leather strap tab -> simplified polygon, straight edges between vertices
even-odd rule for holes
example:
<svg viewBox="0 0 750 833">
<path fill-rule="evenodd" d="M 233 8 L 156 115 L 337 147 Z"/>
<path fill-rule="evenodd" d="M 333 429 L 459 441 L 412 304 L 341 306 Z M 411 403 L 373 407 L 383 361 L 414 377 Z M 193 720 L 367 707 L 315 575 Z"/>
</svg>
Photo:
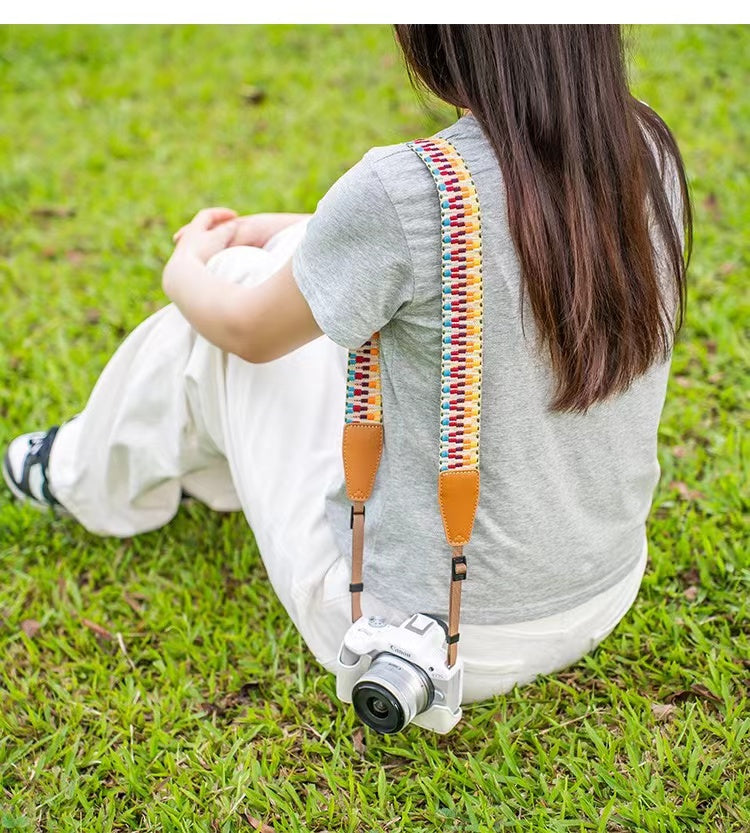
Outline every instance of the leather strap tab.
<svg viewBox="0 0 750 833">
<path fill-rule="evenodd" d="M 478 469 L 448 469 L 440 472 L 438 480 L 438 499 L 447 541 L 453 547 L 463 546 L 470 541 L 475 516 L 478 504 L 480 477 Z"/>
<path fill-rule="evenodd" d="M 344 425 L 343 442 L 343 456 L 347 495 L 354 502 L 368 500 L 371 495 L 382 452 L 383 442 L 383 424 L 376 422 L 351 422 Z"/>
</svg>

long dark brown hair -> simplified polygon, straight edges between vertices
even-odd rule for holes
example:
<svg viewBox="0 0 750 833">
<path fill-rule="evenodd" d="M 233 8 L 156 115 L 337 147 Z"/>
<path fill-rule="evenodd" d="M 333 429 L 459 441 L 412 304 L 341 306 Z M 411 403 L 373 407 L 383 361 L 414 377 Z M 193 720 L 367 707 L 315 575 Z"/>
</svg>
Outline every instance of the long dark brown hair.
<svg viewBox="0 0 750 833">
<path fill-rule="evenodd" d="M 621 27 L 608 25 L 395 25 L 396 40 L 403 51 L 410 80 L 417 89 L 425 88 L 457 108 L 471 110 L 496 153 L 505 181 L 510 230 L 520 260 L 522 281 L 521 307 L 527 295 L 542 345 L 548 350 L 557 383 L 551 410 L 585 412 L 592 404 L 625 390 L 658 359 L 667 359 L 685 314 L 686 272 L 692 246 L 692 214 L 685 172 L 679 149 L 668 127 L 653 110 L 630 95 Z"/>
</svg>

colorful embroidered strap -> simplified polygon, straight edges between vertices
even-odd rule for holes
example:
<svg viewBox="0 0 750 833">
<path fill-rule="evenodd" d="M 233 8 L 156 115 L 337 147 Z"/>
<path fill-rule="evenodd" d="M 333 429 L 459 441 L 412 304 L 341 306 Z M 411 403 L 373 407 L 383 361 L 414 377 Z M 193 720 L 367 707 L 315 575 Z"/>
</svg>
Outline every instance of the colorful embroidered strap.
<svg viewBox="0 0 750 833">
<path fill-rule="evenodd" d="M 463 159 L 448 141 L 424 139 L 409 144 L 428 167 L 436 183 L 440 200 L 442 241 L 441 271 L 442 279 L 442 353 L 441 357 L 440 470 L 478 467 L 481 393 L 482 315 L 481 237 L 479 207 L 476 189 Z"/>
<path fill-rule="evenodd" d="M 379 333 L 374 333 L 370 340 L 357 349 L 349 352 L 348 361 L 346 403 L 345 423 L 368 421 L 382 423 L 382 404 L 379 353 L 380 340 Z"/>
<path fill-rule="evenodd" d="M 447 539 L 452 548 L 448 646 L 448 666 L 454 665 L 457 655 L 461 581 L 466 578 L 466 562 L 462 547 L 469 541 L 478 502 L 482 348 L 482 300 L 481 221 L 476 188 L 464 160 L 452 144 L 443 138 L 414 140 L 407 145 L 424 161 L 435 181 L 440 201 L 441 225 L 441 310 L 442 316 L 438 482 L 438 499 Z M 383 440 L 383 418 L 379 354 L 379 333 L 375 333 L 367 343 L 349 353 L 343 452 L 348 497 L 352 500 L 352 621 L 361 617 L 360 599 L 364 540 L 364 502 L 370 497 L 380 459 Z"/>
</svg>

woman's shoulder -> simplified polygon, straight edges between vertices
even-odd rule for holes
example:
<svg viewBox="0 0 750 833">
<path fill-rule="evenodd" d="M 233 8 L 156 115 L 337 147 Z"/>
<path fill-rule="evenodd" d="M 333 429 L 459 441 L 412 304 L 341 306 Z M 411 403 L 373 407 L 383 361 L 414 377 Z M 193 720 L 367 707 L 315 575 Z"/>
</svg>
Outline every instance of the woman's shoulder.
<svg viewBox="0 0 750 833">
<path fill-rule="evenodd" d="M 380 181 L 383 187 L 394 200 L 414 190 L 414 185 L 425 183 L 425 166 L 410 146 L 411 139 L 388 145 L 371 147 L 362 157 L 361 164 L 369 169 Z"/>
<path fill-rule="evenodd" d="M 485 170 L 497 170 L 498 166 L 490 144 L 473 114 L 467 113 L 452 123 L 432 133 L 426 132 L 394 144 L 372 147 L 364 156 L 362 160 L 379 178 L 394 201 L 412 200 L 420 188 L 430 192 L 434 188 L 432 177 L 424 163 L 414 151 L 413 142 L 422 139 L 444 139 L 451 142 L 467 163 L 470 170 L 477 174 Z"/>
<path fill-rule="evenodd" d="M 411 144 L 420 138 L 444 138 L 452 142 L 467 162 L 472 173 L 486 166 L 497 166 L 476 120 L 470 113 L 432 134 L 427 132 L 395 143 L 370 147 L 357 162 L 347 169 L 331 187 L 318 204 L 319 212 L 336 213 L 339 218 L 349 217 L 349 223 L 355 216 L 361 225 L 368 223 L 375 233 L 381 234 L 385 228 L 401 225 L 407 238 L 419 235 L 437 222 L 435 214 L 439 210 L 435 195 L 435 185 L 432 175 Z"/>
</svg>

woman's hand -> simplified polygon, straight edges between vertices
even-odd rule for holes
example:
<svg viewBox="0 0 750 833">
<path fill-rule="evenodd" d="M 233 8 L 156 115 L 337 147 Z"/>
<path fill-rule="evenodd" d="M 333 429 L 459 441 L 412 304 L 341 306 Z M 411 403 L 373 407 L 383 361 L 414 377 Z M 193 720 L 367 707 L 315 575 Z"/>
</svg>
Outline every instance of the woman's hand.
<svg viewBox="0 0 750 833">
<path fill-rule="evenodd" d="M 173 256 L 187 254 L 196 257 L 204 264 L 215 254 L 233 244 L 235 235 L 238 229 L 237 212 L 223 207 L 204 208 L 196 214 L 192 221 L 179 229 L 173 236 L 173 240 L 176 244 Z"/>
<path fill-rule="evenodd" d="M 209 212 L 228 212 L 224 220 L 234 220 L 234 234 L 227 246 L 246 246 L 263 247 L 273 235 L 287 227 L 312 215 L 303 213 L 262 213 L 240 216 L 230 209 L 220 208 L 204 209 Z M 179 241 L 184 233 L 197 221 L 202 211 L 190 223 L 180 228 L 173 237 L 174 242 Z"/>
<path fill-rule="evenodd" d="M 298 213 L 263 213 L 238 217 L 235 211 L 221 206 L 200 210 L 191 222 L 180 228 L 172 237 L 176 244 L 175 249 L 163 272 L 162 286 L 166 294 L 175 302 L 183 298 L 199 271 L 203 270 L 208 260 L 216 253 L 230 246 L 248 246 L 263 247 L 276 233 L 310 215 Z M 194 269 L 196 262 L 202 270 Z M 188 279 L 186 275 L 193 275 L 193 280 Z"/>
<path fill-rule="evenodd" d="M 205 281 L 210 274 L 206 267 L 207 261 L 215 254 L 231 245 L 236 229 L 236 212 L 228 208 L 216 207 L 203 209 L 196 214 L 192 221 L 177 231 L 173 236 L 176 245 L 171 257 L 164 267 L 162 278 L 162 287 L 166 294 L 176 303 L 195 290 L 196 282 Z"/>
<path fill-rule="evenodd" d="M 263 247 L 276 233 L 310 215 L 299 213 L 259 213 L 238 217 L 236 221 L 236 230 L 230 245 L 235 246 L 241 245 L 246 246 Z"/>
</svg>

